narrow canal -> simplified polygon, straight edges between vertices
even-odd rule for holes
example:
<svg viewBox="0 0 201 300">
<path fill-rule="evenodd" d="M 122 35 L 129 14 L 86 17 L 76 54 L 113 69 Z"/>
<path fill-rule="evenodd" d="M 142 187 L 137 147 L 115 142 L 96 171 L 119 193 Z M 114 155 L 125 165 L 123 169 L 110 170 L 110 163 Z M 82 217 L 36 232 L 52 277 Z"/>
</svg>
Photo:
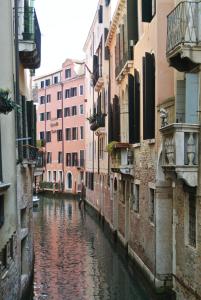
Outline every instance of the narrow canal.
<svg viewBox="0 0 201 300">
<path fill-rule="evenodd" d="M 73 199 L 57 199 L 41 196 L 39 206 L 34 212 L 34 223 L 35 229 L 34 233 L 35 243 L 34 295 L 33 300 L 40 300 L 44 299 L 53 300 L 91 300 L 95 299 L 100 300 L 110 299 L 115 300 L 144 300 L 157 299 L 151 296 L 138 277 L 134 277 L 129 274 L 126 267 L 115 248 L 111 244 L 105 235 L 101 227 L 88 213 L 82 214 L 79 209 L 77 201 Z"/>
</svg>

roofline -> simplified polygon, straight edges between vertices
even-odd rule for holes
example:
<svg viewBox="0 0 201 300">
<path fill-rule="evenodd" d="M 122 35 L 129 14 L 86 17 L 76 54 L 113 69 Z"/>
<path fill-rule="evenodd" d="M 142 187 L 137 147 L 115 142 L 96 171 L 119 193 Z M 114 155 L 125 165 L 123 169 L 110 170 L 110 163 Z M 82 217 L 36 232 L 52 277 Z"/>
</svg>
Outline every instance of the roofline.
<svg viewBox="0 0 201 300">
<path fill-rule="evenodd" d="M 118 0 L 118 2 L 116 6 L 115 11 L 113 15 L 111 24 L 109 30 L 105 45 L 109 47 L 110 47 L 111 42 L 114 34 L 115 33 L 117 28 L 117 24 L 119 20 L 119 18 L 122 12 L 122 8 L 126 5 L 126 1 L 124 0 Z"/>
</svg>

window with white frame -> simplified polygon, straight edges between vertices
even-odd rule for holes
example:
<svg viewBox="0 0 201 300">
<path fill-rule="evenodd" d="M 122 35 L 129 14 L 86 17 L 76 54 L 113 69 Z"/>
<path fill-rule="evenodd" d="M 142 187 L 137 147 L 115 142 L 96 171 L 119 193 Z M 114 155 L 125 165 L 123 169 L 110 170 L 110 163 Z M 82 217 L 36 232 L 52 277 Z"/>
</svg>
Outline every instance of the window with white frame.
<svg viewBox="0 0 201 300">
<path fill-rule="evenodd" d="M 40 113 L 40 121 L 44 121 L 44 118 L 45 114 L 44 113 Z"/>
<path fill-rule="evenodd" d="M 84 139 L 84 127 L 82 125 L 80 128 L 80 139 Z"/>
<path fill-rule="evenodd" d="M 53 163 L 52 162 L 52 153 L 51 152 L 47 152 L 47 164 Z"/>
<path fill-rule="evenodd" d="M 82 103 L 80 106 L 80 113 L 81 115 L 84 114 L 84 107 Z"/>
<path fill-rule="evenodd" d="M 65 78 L 67 79 L 71 78 L 71 70 L 72 69 L 68 68 L 66 69 L 65 70 Z"/>
<path fill-rule="evenodd" d="M 83 95 L 84 93 L 84 89 L 83 85 L 80 85 L 80 95 Z"/>
<path fill-rule="evenodd" d="M 52 180 L 51 171 L 48 171 L 48 181 L 51 182 Z"/>
<path fill-rule="evenodd" d="M 51 101 L 51 95 L 49 93 L 47 96 L 47 101 L 45 102 L 50 103 Z"/>
</svg>

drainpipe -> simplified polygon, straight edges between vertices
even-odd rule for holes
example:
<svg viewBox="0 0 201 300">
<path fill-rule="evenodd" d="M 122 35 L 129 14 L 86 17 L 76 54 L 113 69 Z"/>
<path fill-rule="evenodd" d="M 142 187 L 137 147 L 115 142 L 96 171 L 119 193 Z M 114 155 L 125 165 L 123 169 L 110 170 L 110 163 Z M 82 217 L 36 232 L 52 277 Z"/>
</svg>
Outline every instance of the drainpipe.
<svg viewBox="0 0 201 300">
<path fill-rule="evenodd" d="M 63 182 L 62 192 L 64 192 L 65 177 L 64 174 L 64 162 L 65 158 L 64 147 L 64 140 L 65 136 L 64 127 L 64 110 L 63 95 L 63 82 L 61 82 L 61 91 L 62 97 L 61 95 L 62 99 L 61 97 L 62 105 L 62 154 L 63 152 L 62 164 Z"/>
<path fill-rule="evenodd" d="M 45 121 L 45 168 L 46 180 L 47 178 L 47 141 L 46 141 L 47 139 L 46 134 L 47 130 L 46 117 L 46 109 L 47 111 L 46 106 L 46 85 L 45 87 L 45 96 L 44 94 L 45 98 L 45 119 L 44 117 Z"/>
<path fill-rule="evenodd" d="M 94 130 L 93 132 L 93 138 L 92 153 L 92 166 L 93 180 L 93 191 L 94 189 L 94 176 L 95 178 L 94 173 L 94 148 L 95 150 L 94 143 L 95 140 L 94 135 Z M 94 85 L 93 88 L 93 92 L 92 96 L 93 98 L 92 97 L 93 103 L 93 115 L 94 113 Z M 93 33 L 93 57 L 94 55 L 94 31 Z"/>
</svg>

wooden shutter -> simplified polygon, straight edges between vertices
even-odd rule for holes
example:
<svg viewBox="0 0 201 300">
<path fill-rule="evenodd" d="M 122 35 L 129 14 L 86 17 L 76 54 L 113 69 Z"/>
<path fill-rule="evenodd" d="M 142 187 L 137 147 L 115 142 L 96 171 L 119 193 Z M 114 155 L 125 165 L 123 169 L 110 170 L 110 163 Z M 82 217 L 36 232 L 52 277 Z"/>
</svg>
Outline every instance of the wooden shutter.
<svg viewBox="0 0 201 300">
<path fill-rule="evenodd" d="M 99 23 L 103 23 L 103 6 L 101 5 L 99 6 L 98 15 L 98 21 Z"/>
<path fill-rule="evenodd" d="M 151 22 L 152 18 L 152 0 L 142 0 L 142 22 Z"/>
<path fill-rule="evenodd" d="M 131 46 L 130 40 L 131 41 L 133 41 L 133 45 L 137 43 L 138 39 L 138 0 L 127 0 L 127 25 L 128 35 L 128 39 L 130 46 Z M 150 2 L 150 0 L 147 1 Z"/>
<path fill-rule="evenodd" d="M 153 54 L 147 53 L 146 53 L 144 58 L 143 59 L 143 135 L 144 139 L 151 139 L 155 137 L 155 59 Z"/>
<path fill-rule="evenodd" d="M 122 61 L 124 57 L 124 26 L 123 23 L 120 27 L 120 42 L 119 40 L 120 46 L 120 61 Z"/>
<path fill-rule="evenodd" d="M 135 71 L 134 76 L 134 143 L 139 143 L 140 141 L 140 88 L 139 73 L 136 69 Z"/>
<path fill-rule="evenodd" d="M 115 141 L 119 141 L 120 143 L 120 108 L 119 99 L 117 95 L 115 95 L 115 97 L 113 99 L 113 119 L 112 117 L 113 123 L 113 140 Z"/>
<path fill-rule="evenodd" d="M 129 116 L 129 143 L 132 144 L 134 143 L 134 76 L 132 74 L 128 74 L 128 92 Z"/>
<path fill-rule="evenodd" d="M 105 43 L 107 39 L 108 33 L 109 32 L 108 28 L 104 28 L 104 47 L 105 51 L 104 52 L 104 56 L 105 60 L 108 60 L 109 58 L 109 47 L 107 47 L 106 48 Z"/>
</svg>

